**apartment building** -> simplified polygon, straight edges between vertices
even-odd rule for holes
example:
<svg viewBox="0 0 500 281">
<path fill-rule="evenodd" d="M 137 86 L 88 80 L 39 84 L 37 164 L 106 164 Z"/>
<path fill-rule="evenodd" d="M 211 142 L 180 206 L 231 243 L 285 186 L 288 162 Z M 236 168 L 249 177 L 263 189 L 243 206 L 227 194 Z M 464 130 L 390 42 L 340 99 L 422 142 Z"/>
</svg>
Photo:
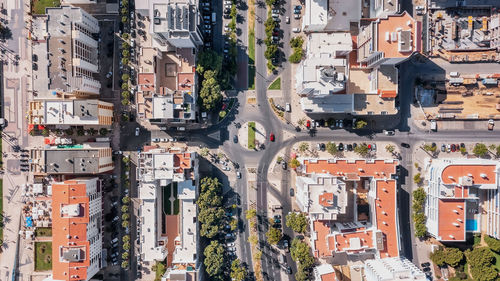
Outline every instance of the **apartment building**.
<svg viewBox="0 0 500 281">
<path fill-rule="evenodd" d="M 311 223 L 311 242 L 314 255 L 319 258 L 329 258 L 331 262 L 337 259 L 365 259 L 399 257 L 399 228 L 396 210 L 397 204 L 397 183 L 395 179 L 397 162 L 393 160 L 359 160 L 317 159 L 301 159 L 300 175 L 296 181 L 296 199 L 301 211 L 308 213 Z"/>
<path fill-rule="evenodd" d="M 305 33 L 316 32 L 349 32 L 353 26 L 356 26 L 361 18 L 362 10 L 362 1 L 327 0 L 305 0 L 305 9 L 302 24 L 302 29 Z"/>
<path fill-rule="evenodd" d="M 203 43 L 201 32 L 198 27 L 201 21 L 200 14 L 196 1 L 184 0 L 168 1 L 151 0 L 147 1 L 136 1 L 136 10 L 139 18 L 143 18 L 144 29 L 148 31 L 151 38 L 141 42 L 141 56 L 139 62 L 138 84 L 136 104 L 139 118 L 158 125 L 176 127 L 182 127 L 196 121 L 198 78 L 196 74 L 196 57 L 198 49 Z"/>
<path fill-rule="evenodd" d="M 44 175 L 48 174 L 57 175 L 89 175 L 110 172 L 114 169 L 114 163 L 112 159 L 112 150 L 109 142 L 89 142 L 87 143 L 72 145 L 58 145 L 32 149 L 30 152 L 30 171 L 36 175 Z"/>
<path fill-rule="evenodd" d="M 30 124 L 47 125 L 55 125 L 56 128 L 67 128 L 71 126 L 88 126 L 92 125 L 97 126 L 110 126 L 113 122 L 113 113 L 114 107 L 112 103 L 88 99 L 83 100 L 72 99 L 70 100 L 54 100 L 30 101 L 28 115 Z"/>
<path fill-rule="evenodd" d="M 152 147 L 145 147 L 143 152 L 139 156 L 138 165 L 139 197 L 140 203 L 139 214 L 141 218 L 140 253 L 143 261 L 161 261 L 166 259 L 168 269 L 164 277 L 168 280 L 176 280 L 173 276 L 188 276 L 193 280 L 199 278 L 199 265 L 197 253 L 199 253 L 198 238 L 199 240 L 197 221 L 196 223 L 197 209 L 195 203 L 197 196 L 198 172 L 198 160 L 195 152 L 186 152 L 181 149 L 168 149 Z M 179 213 L 165 211 L 166 206 L 171 206 L 163 200 L 167 189 L 173 191 L 167 200 L 179 200 Z M 177 194 L 176 199 L 173 194 Z"/>
<path fill-rule="evenodd" d="M 426 187 L 427 197 L 425 207 L 425 212 L 427 219 L 426 224 L 428 233 L 440 241 L 446 242 L 463 241 L 467 240 L 467 233 L 482 232 L 499 239 L 500 213 L 499 179 L 500 161 L 481 159 L 432 159 L 427 177 L 428 183 Z"/>
<path fill-rule="evenodd" d="M 426 275 L 414 264 L 405 258 L 403 257 L 392 257 L 394 258 L 379 259 L 369 260 L 365 261 L 364 266 L 364 273 L 366 277 L 365 280 L 368 281 L 390 281 L 394 280 L 407 281 L 423 281 L 427 280 Z"/>
<path fill-rule="evenodd" d="M 56 281 L 63 280 L 90 280 L 102 267 L 102 193 L 101 180 L 95 177 L 93 178 L 79 178 L 58 182 L 52 184 L 52 280 Z"/>
<path fill-rule="evenodd" d="M 99 73 L 98 54 L 98 40 L 99 27 L 98 20 L 80 8 L 69 6 L 63 6 L 55 8 L 46 8 L 47 17 L 46 22 L 46 34 L 48 65 L 48 88 L 54 97 L 85 97 L 99 95 L 99 91 L 101 87 L 100 82 L 94 78 Z"/>
</svg>

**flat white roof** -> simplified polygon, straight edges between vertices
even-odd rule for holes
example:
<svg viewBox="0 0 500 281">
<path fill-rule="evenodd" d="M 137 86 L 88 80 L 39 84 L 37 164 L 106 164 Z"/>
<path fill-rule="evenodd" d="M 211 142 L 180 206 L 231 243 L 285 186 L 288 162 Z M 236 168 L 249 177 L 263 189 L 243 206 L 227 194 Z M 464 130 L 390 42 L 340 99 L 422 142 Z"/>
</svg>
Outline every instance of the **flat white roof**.
<svg viewBox="0 0 500 281">
<path fill-rule="evenodd" d="M 197 259 L 197 247 L 198 243 L 197 239 L 198 233 L 196 221 L 197 213 L 197 208 L 194 199 L 188 199 L 184 200 L 181 200 L 181 211 L 179 215 L 181 219 L 181 224 L 180 228 L 181 232 L 181 236 L 179 237 L 180 243 L 176 248 L 173 257 L 173 263 L 196 263 Z"/>
<path fill-rule="evenodd" d="M 173 102 L 168 98 L 163 96 L 161 97 L 154 97 L 152 101 L 153 105 L 153 112 L 152 114 L 154 119 L 169 119 L 174 117 L 173 110 Z"/>
<path fill-rule="evenodd" d="M 317 113 L 349 113 L 353 111 L 354 99 L 354 95 L 346 94 L 333 94 L 325 97 L 313 98 L 301 98 L 300 101 L 301 107 L 303 111 Z"/>
<path fill-rule="evenodd" d="M 45 112 L 44 111 L 45 124 L 50 125 L 62 124 L 79 125 L 99 125 L 98 112 L 98 101 L 92 101 L 88 100 L 87 102 L 83 102 L 82 105 L 84 104 L 86 108 L 85 111 L 79 112 L 76 111 L 80 109 L 75 109 L 74 101 L 46 101 L 44 106 Z"/>
</svg>

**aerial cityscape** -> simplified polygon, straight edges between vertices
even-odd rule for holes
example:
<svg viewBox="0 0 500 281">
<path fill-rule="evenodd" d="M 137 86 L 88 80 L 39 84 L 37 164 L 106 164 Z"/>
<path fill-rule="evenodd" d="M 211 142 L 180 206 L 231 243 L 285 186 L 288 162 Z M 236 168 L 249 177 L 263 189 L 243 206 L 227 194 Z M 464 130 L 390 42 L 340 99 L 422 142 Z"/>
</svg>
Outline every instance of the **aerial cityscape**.
<svg viewBox="0 0 500 281">
<path fill-rule="evenodd" d="M 0 281 L 135 281 L 355 281 L 500 280 L 500 128 L 494 124 L 500 120 L 500 0 L 0 0 L 0 148 Z"/>
</svg>

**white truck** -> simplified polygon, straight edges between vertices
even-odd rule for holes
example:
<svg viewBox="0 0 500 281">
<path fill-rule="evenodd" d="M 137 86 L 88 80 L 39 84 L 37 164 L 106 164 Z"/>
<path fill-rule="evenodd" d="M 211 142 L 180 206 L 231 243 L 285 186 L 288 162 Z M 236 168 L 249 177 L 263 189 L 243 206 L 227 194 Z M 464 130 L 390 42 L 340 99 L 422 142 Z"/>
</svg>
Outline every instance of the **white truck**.
<svg viewBox="0 0 500 281">
<path fill-rule="evenodd" d="M 437 131 L 437 124 L 436 120 L 431 120 L 431 130 L 433 131 Z"/>
</svg>

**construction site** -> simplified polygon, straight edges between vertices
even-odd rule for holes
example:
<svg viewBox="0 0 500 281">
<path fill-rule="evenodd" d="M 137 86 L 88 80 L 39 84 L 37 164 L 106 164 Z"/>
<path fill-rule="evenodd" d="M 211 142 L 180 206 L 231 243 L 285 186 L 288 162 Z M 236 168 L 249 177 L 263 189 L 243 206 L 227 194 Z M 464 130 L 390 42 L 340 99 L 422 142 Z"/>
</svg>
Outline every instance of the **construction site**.
<svg viewBox="0 0 500 281">
<path fill-rule="evenodd" d="M 498 86 L 498 80 L 500 74 L 484 75 L 465 75 L 460 77 L 458 73 L 453 77 L 448 76 L 445 82 L 434 82 L 430 83 L 426 82 L 418 83 L 415 89 L 415 96 L 417 104 L 425 115 L 427 120 L 435 119 L 440 120 L 453 119 L 451 120 L 473 119 L 477 120 L 486 119 L 500 119 L 500 89 Z"/>
<path fill-rule="evenodd" d="M 460 63 L 465 62 L 494 62 L 498 61 L 498 54 L 496 44 L 498 24 L 498 15 L 495 8 L 484 7 L 457 7 L 442 9 L 430 9 L 426 21 L 429 34 L 428 37 L 429 55 L 433 56 L 440 57 L 450 62 Z"/>
</svg>

